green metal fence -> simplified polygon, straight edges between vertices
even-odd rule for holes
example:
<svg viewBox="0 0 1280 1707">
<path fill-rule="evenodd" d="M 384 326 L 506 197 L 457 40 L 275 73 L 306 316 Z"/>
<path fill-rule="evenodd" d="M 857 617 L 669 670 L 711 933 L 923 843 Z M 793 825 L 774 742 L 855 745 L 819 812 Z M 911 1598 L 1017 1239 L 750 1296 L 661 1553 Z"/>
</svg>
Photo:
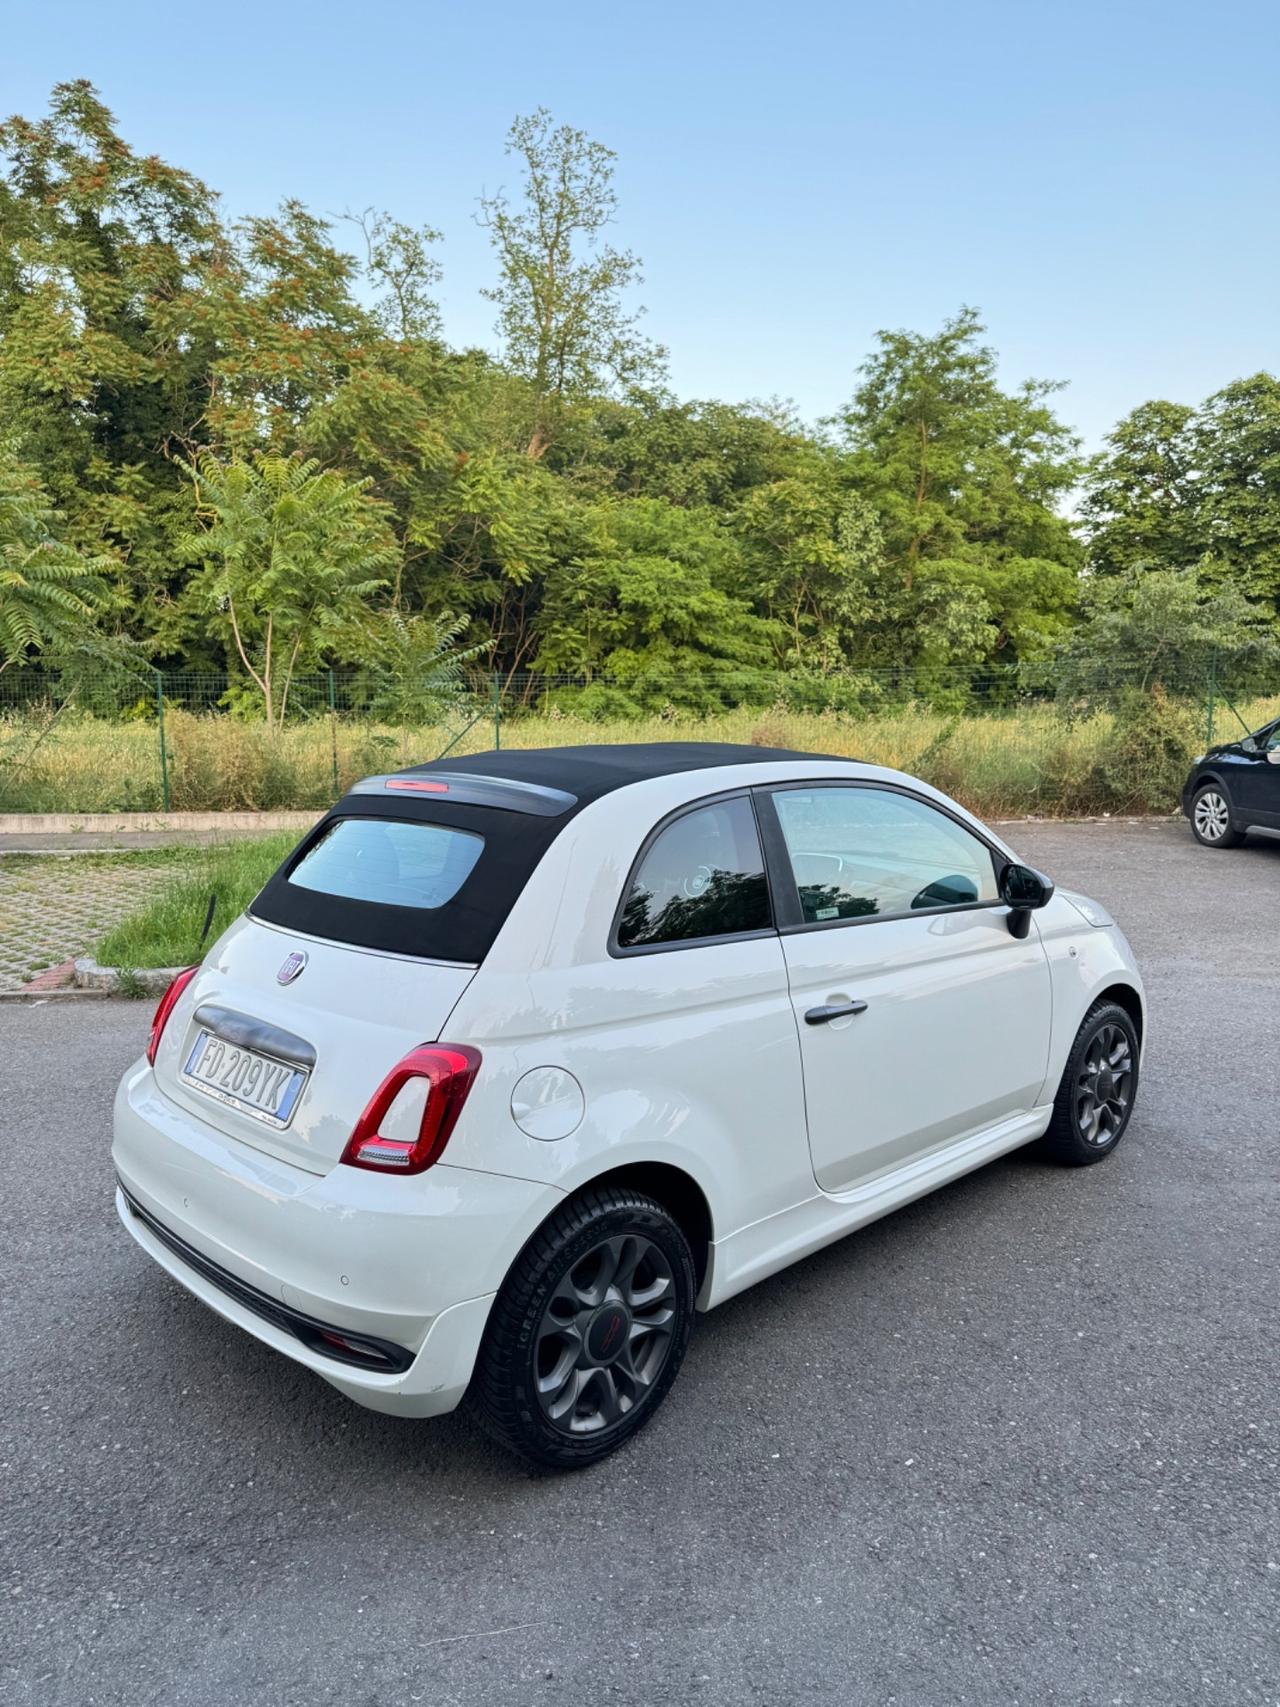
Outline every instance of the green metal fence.
<svg viewBox="0 0 1280 1707">
<path fill-rule="evenodd" d="M 250 682 L 218 671 L 167 672 L 93 664 L 60 672 L 31 669 L 0 672 L 0 811 L 168 810 L 173 807 L 323 806 L 356 775 L 485 747 L 585 739 L 688 738 L 707 728 L 726 738 L 772 743 L 778 736 L 846 752 L 857 746 L 853 728 L 874 735 L 877 725 L 917 717 L 926 754 L 963 719 L 1011 719 L 1032 712 L 1077 719 L 1153 689 L 1150 670 L 1120 668 L 1082 687 L 1079 672 L 1047 662 L 1002 669 L 902 668 L 829 675 L 728 670 L 678 675 L 638 672 L 625 678 L 545 673 L 477 673 L 460 690 L 358 670 L 329 670 L 293 679 L 285 703 L 267 707 Z M 1168 692 L 1208 745 L 1275 714 L 1266 693 L 1280 694 L 1280 681 L 1230 678 L 1210 659 L 1201 671 L 1185 672 Z"/>
</svg>

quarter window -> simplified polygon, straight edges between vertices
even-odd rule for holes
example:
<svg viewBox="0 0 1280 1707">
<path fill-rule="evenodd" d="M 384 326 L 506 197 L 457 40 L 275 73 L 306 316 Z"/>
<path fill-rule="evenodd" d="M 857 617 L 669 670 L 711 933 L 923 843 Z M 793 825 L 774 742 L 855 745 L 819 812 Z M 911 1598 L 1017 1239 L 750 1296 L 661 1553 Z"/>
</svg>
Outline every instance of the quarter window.
<svg viewBox="0 0 1280 1707">
<path fill-rule="evenodd" d="M 625 900 L 617 932 L 618 945 L 623 948 L 697 940 L 768 929 L 771 923 L 767 884 L 753 810 L 748 799 L 739 797 L 708 803 L 682 815 L 662 830 L 642 857 Z"/>
<path fill-rule="evenodd" d="M 947 815 L 910 796 L 893 791 L 860 787 L 818 787 L 778 791 L 772 796 L 790 859 L 804 922 L 813 923 L 897 915 L 995 901 L 999 898 L 993 857 L 984 843 Z"/>
</svg>

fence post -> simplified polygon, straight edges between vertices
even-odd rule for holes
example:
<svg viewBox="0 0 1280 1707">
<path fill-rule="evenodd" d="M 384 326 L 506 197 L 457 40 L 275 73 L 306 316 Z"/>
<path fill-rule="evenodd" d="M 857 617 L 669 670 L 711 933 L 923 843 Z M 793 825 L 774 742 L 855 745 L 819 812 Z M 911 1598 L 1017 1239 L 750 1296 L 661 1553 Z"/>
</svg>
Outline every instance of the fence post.
<svg viewBox="0 0 1280 1707">
<path fill-rule="evenodd" d="M 339 773 L 336 737 L 336 707 L 334 673 L 331 666 L 327 671 L 327 692 L 331 737 L 331 756 L 332 782 L 335 795 L 339 792 Z"/>
<path fill-rule="evenodd" d="M 1211 747 L 1213 743 L 1216 691 L 1217 649 L 1215 644 L 1211 657 L 1210 665 L 1208 709 L 1206 739 L 1206 747 Z"/>
<path fill-rule="evenodd" d="M 170 784 L 166 743 L 164 707 L 164 693 L 163 678 L 159 670 L 154 670 L 155 679 L 162 800 L 162 810 L 167 813 L 170 809 Z"/>
<path fill-rule="evenodd" d="M 501 750 L 501 690 L 498 672 L 493 672 L 491 679 L 491 688 L 494 722 L 494 744 L 495 750 Z"/>
</svg>

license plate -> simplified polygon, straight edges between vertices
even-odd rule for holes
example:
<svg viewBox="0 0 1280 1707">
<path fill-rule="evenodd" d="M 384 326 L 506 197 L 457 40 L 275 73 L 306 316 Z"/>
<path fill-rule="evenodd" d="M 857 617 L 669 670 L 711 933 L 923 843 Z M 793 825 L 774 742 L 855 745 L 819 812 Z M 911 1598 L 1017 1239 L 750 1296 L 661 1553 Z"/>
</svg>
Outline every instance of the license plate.
<svg viewBox="0 0 1280 1707">
<path fill-rule="evenodd" d="M 193 1088 L 280 1130 L 288 1125 L 308 1076 L 307 1070 L 233 1043 L 202 1029 L 184 1066 L 182 1077 Z"/>
</svg>

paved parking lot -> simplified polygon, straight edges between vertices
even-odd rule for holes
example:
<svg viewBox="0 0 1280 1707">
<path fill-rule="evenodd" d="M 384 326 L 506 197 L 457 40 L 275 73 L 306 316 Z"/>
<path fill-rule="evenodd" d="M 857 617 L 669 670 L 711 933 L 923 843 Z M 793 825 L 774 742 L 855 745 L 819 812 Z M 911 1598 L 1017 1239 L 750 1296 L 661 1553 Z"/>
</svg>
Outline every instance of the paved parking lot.
<svg viewBox="0 0 1280 1707">
<path fill-rule="evenodd" d="M 576 1478 L 532 1477 L 506 1461 L 460 1418 L 419 1425 L 369 1415 L 211 1315 L 142 1257 L 114 1222 L 107 1137 L 113 1083 L 144 1041 L 148 1006 L 0 1007 L 0 1277 L 6 1302 L 0 1423 L 0 1695 L 6 1702 L 181 1707 L 449 1704 L 839 1703 L 843 1706 L 1280 1703 L 1280 1484 L 1277 1437 L 1280 1210 L 1280 843 L 1210 855 L 1180 825 L 1090 825 L 1009 830 L 1024 856 L 1109 904 L 1126 925 L 1150 982 L 1153 1036 L 1139 1112 L 1120 1152 L 1099 1169 L 1059 1173 L 1024 1153 L 992 1166 L 773 1279 L 703 1320 L 671 1401 L 629 1451 Z"/>
<path fill-rule="evenodd" d="M 88 951 L 97 939 L 153 895 L 160 873 L 145 858 L 122 861 L 107 855 L 86 854 L 76 857 L 6 855 L 0 851 L 0 992 L 19 992 L 39 973 Z"/>
</svg>

